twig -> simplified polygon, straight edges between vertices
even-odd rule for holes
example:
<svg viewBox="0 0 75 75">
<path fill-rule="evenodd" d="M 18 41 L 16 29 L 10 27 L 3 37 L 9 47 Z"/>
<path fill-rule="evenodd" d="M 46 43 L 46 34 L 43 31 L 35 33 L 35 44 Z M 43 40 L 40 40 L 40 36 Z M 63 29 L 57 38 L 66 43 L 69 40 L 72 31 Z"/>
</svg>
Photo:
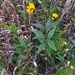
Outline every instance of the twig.
<svg viewBox="0 0 75 75">
<path fill-rule="evenodd" d="M 60 19 L 62 19 L 64 15 L 68 13 L 70 9 L 71 10 L 72 9 L 74 2 L 74 0 L 67 0 L 64 6 L 64 9 L 62 10 L 62 14 Z"/>
<path fill-rule="evenodd" d="M 16 75 L 16 73 L 15 73 L 18 68 L 25 64 L 25 63 L 24 61 L 21 65 L 14 68 L 13 75 Z"/>
<path fill-rule="evenodd" d="M 32 63 L 32 61 L 24 62 L 21 65 L 14 68 L 13 75 L 16 75 L 16 73 L 15 73 L 17 69 L 24 65 L 24 66 L 22 70 L 24 70 L 25 67 L 26 67 L 29 63 Z M 26 64 L 25 63 L 26 63 Z M 25 64 L 25 65 L 24 64 Z"/>
<path fill-rule="evenodd" d="M 1 73 L 1 75 L 4 75 L 4 68 Z"/>
</svg>

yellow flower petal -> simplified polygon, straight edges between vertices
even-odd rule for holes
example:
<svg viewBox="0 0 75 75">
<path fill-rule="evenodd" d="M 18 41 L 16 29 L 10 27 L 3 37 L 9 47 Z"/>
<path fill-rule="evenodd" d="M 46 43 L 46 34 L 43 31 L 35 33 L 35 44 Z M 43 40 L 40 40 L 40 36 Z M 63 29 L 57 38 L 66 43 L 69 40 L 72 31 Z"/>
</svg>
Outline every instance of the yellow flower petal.
<svg viewBox="0 0 75 75">
<path fill-rule="evenodd" d="M 27 10 L 28 9 L 31 7 L 27 6 Z"/>
<path fill-rule="evenodd" d="M 69 67 L 73 70 L 74 70 L 74 67 L 72 66 Z"/>
<path fill-rule="evenodd" d="M 68 67 L 69 66 L 70 62 L 69 60 L 67 63 Z"/>
<path fill-rule="evenodd" d="M 29 4 L 26 9 L 26 11 L 30 14 L 32 14 L 35 9 L 35 5 L 33 3 L 29 3 Z"/>
<path fill-rule="evenodd" d="M 58 14 L 57 13 L 53 13 L 52 16 L 52 17 L 56 19 L 58 16 Z"/>
<path fill-rule="evenodd" d="M 53 18 L 52 16 L 52 20 L 55 20 L 54 16 Z"/>
<path fill-rule="evenodd" d="M 30 9 L 30 11 L 32 14 L 34 10 L 32 9 Z"/>
<path fill-rule="evenodd" d="M 67 43 L 68 42 L 64 42 L 65 46 Z"/>
<path fill-rule="evenodd" d="M 35 7 L 33 3 L 29 3 L 29 7 L 35 9 Z"/>
<path fill-rule="evenodd" d="M 30 10 L 28 9 L 25 10 L 30 14 Z"/>
</svg>

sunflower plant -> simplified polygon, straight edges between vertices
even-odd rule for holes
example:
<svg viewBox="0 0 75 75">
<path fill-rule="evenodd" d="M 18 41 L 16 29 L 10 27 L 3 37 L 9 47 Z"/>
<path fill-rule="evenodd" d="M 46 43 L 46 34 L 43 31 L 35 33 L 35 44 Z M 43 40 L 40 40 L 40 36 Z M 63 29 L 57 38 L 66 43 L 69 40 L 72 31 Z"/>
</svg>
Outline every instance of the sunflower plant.
<svg viewBox="0 0 75 75">
<path fill-rule="evenodd" d="M 54 39 L 52 39 L 54 36 L 56 30 L 60 22 L 59 20 L 57 21 L 51 22 L 50 18 L 50 16 L 45 24 L 45 26 L 41 24 L 36 24 L 38 23 L 32 25 L 35 26 L 37 28 L 43 29 L 45 32 L 41 32 L 41 31 L 37 29 L 31 31 L 35 34 L 35 37 L 32 39 L 37 39 L 40 43 L 41 44 L 37 46 L 39 47 L 36 49 L 38 49 L 36 53 L 38 54 L 42 52 L 43 51 L 45 51 L 48 56 L 51 57 L 53 52 L 57 52 L 57 48 L 55 44 Z"/>
</svg>

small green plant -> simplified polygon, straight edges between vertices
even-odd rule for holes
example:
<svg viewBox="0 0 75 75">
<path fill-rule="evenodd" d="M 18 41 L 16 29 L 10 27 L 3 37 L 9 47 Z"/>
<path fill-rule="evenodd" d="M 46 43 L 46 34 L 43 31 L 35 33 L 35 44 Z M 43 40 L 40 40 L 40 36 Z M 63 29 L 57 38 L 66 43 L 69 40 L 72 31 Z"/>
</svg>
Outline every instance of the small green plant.
<svg viewBox="0 0 75 75">
<path fill-rule="evenodd" d="M 36 29 L 37 30 L 32 30 L 35 35 L 37 35 L 32 39 L 38 39 L 39 40 L 41 44 L 38 49 L 37 54 L 41 52 L 45 47 L 46 49 L 50 47 L 53 51 L 57 51 L 56 46 L 55 48 L 54 40 L 53 42 L 52 38 L 56 29 L 56 27 L 59 23 L 59 21 L 55 21 L 54 23 L 50 23 L 50 18 L 46 21 L 48 22 L 44 25 L 46 26 L 44 26 L 40 24 L 33 24 L 35 27 L 44 29 L 45 30 L 45 34 L 42 34 L 44 33 L 40 31 Z M 50 53 L 49 55 L 47 51 L 47 53 L 50 57 Z M 50 51 L 49 49 L 48 51 Z"/>
<path fill-rule="evenodd" d="M 58 71 L 55 73 L 50 75 L 70 75 L 69 71 L 68 70 L 63 68 L 62 66 L 59 70 L 58 68 Z"/>
<path fill-rule="evenodd" d="M 39 24 L 36 23 L 36 24 L 33 24 L 33 26 L 35 26 L 36 28 L 43 29 L 44 31 L 43 32 L 37 29 L 31 31 L 35 34 L 35 37 L 33 39 L 38 39 L 38 41 L 40 42 L 40 45 L 38 45 L 38 50 L 36 52 L 37 54 L 40 54 L 41 52 L 46 52 L 47 56 L 50 57 L 50 59 L 52 58 L 53 62 L 55 61 L 53 60 L 53 55 L 54 57 L 56 56 L 57 59 L 61 60 L 61 61 L 64 61 L 64 59 L 63 56 L 61 56 L 63 54 L 63 51 L 61 52 L 63 46 L 64 46 L 64 40 L 63 39 L 62 40 L 60 34 L 61 33 L 58 27 L 58 25 L 59 25 L 60 21 L 59 20 L 58 21 L 57 20 L 53 22 L 51 22 L 50 17 L 48 19 L 47 22 L 45 23 L 45 25 Z M 54 56 L 54 55 L 56 55 Z"/>
<path fill-rule="evenodd" d="M 69 75 L 74 73 L 75 67 L 74 62 L 75 64 L 75 45 L 71 45 L 70 41 L 68 41 L 72 39 L 69 37 L 71 27 L 69 26 L 72 24 L 66 22 L 66 19 L 65 22 L 68 24 L 66 25 L 65 26 L 64 21 L 65 17 L 67 18 L 69 14 L 64 13 L 65 12 L 61 9 L 65 6 L 64 3 L 68 0 L 62 0 L 55 2 L 55 0 L 7 0 L 9 1 L 4 0 L 0 2 L 5 3 L 4 7 L 3 8 L 3 4 L 1 8 L 5 9 L 1 11 L 1 15 L 2 15 L 0 23 L 0 31 L 2 30 L 0 37 L 0 74 L 3 75 L 3 71 L 5 75 L 6 74 L 11 74 L 11 71 L 13 75 L 30 75 L 28 74 L 35 75 L 52 75 Z M 73 24 L 75 23 L 75 19 L 74 17 L 72 18 L 71 18 L 70 22 Z M 10 30 L 7 37 L 7 33 L 8 31 L 6 29 Z M 12 13 L 12 8 L 14 9 L 14 13 Z M 7 25 L 3 23 L 4 22 L 10 25 Z M 65 16 L 64 16 L 62 17 L 63 13 L 65 14 Z M 67 43 L 66 40 L 66 35 L 67 37 Z M 17 25 L 12 25 L 12 24 L 16 24 Z M 59 11 L 62 10 L 62 12 Z M 2 22 L 2 19 L 4 20 Z M 5 16 L 5 19 L 3 19 L 4 18 Z M 63 20 L 61 19 L 63 18 Z M 64 36 L 65 34 L 65 38 Z M 74 7 L 73 8 L 74 10 Z M 72 17 L 72 14 L 71 16 Z M 2 34 L 3 33 L 5 34 Z"/>
<path fill-rule="evenodd" d="M 14 41 L 12 46 L 10 46 L 10 49 L 13 49 L 14 51 L 12 55 L 8 58 L 8 64 L 10 64 L 14 62 L 16 62 L 16 66 L 18 66 L 18 67 L 23 63 L 24 63 L 23 60 L 24 60 L 23 57 L 24 57 L 28 54 L 26 53 L 30 53 L 33 47 L 32 43 L 29 43 L 25 41 L 22 35 L 18 35 L 17 31 L 18 33 L 18 28 L 14 25 L 15 26 L 9 25 L 11 26 L 6 26 L 7 29 L 10 30 L 10 34 L 11 32 L 10 36 L 12 37 L 12 41 Z M 17 75 L 21 75 L 24 74 L 24 70 L 28 70 L 29 69 L 24 69 L 24 66 L 22 66 L 26 64 L 24 64 L 23 64 L 20 69 L 23 69 L 21 70 L 23 71 L 19 70 L 17 74 Z M 26 60 L 25 62 L 27 62 Z M 17 35 L 16 36 L 16 34 L 17 34 Z M 29 60 L 30 60 L 30 59 L 29 58 Z M 33 64 L 32 63 L 32 65 L 33 65 Z"/>
</svg>

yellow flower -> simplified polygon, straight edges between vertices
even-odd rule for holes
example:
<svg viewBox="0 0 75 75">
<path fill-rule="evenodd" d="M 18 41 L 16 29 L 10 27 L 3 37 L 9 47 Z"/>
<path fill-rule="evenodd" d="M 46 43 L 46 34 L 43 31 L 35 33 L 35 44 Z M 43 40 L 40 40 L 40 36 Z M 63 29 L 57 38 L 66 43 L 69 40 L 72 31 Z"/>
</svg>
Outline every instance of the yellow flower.
<svg viewBox="0 0 75 75">
<path fill-rule="evenodd" d="M 74 67 L 72 66 L 69 67 L 73 70 L 74 70 Z"/>
<path fill-rule="evenodd" d="M 26 11 L 30 14 L 32 14 L 35 9 L 35 5 L 33 3 L 29 3 L 26 9 Z"/>
<path fill-rule="evenodd" d="M 68 67 L 69 66 L 70 62 L 69 60 L 67 63 Z"/>
<path fill-rule="evenodd" d="M 52 20 L 55 20 L 58 16 L 58 14 L 56 13 L 52 13 Z"/>
<path fill-rule="evenodd" d="M 65 46 L 67 43 L 68 42 L 64 42 Z"/>
</svg>

